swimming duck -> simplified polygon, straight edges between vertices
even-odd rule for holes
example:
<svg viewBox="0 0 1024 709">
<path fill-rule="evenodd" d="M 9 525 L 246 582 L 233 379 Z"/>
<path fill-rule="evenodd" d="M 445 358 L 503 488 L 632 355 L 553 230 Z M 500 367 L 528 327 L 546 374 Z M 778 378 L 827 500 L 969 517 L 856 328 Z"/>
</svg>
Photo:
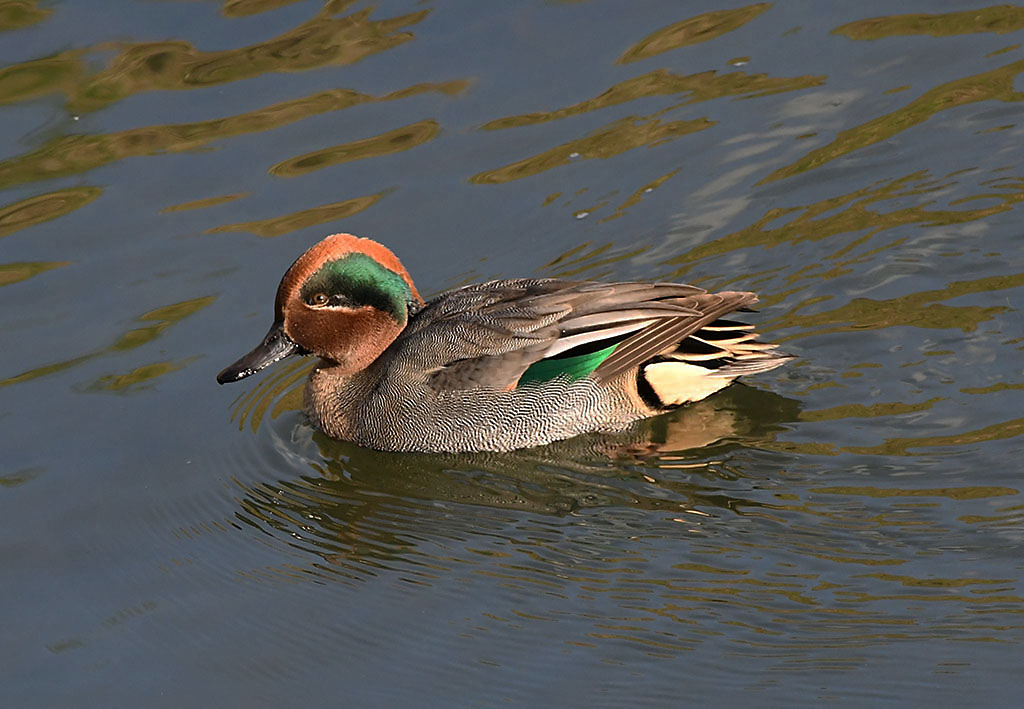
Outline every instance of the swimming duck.
<svg viewBox="0 0 1024 709">
<path fill-rule="evenodd" d="M 327 237 L 302 254 L 285 273 L 276 294 L 274 323 L 260 345 L 218 374 L 218 383 L 235 382 L 295 353 L 320 357 L 306 384 L 304 407 L 313 424 L 329 436 L 379 450 L 431 452 L 505 451 L 544 444 L 589 432 L 621 430 L 633 422 L 709 396 L 740 376 L 769 371 L 790 359 L 773 344 L 758 342 L 753 326 L 723 317 L 757 302 L 755 293 L 734 291 L 711 292 L 686 284 L 629 282 L 608 283 L 541 278 L 497 280 L 456 288 L 424 302 L 399 258 L 381 244 L 345 233 Z"/>
</svg>

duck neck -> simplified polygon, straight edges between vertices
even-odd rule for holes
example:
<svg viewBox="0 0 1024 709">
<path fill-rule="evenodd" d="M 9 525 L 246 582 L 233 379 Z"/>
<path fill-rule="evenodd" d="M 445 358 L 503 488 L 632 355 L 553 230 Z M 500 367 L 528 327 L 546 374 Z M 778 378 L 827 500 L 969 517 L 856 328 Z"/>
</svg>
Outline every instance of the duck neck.
<svg viewBox="0 0 1024 709">
<path fill-rule="evenodd" d="M 369 393 L 371 381 L 365 370 L 352 371 L 322 358 L 310 374 L 304 393 L 304 409 L 313 423 L 331 437 L 350 440 L 354 434 L 353 423 L 356 419 L 355 413 L 360 403 Z"/>
</svg>

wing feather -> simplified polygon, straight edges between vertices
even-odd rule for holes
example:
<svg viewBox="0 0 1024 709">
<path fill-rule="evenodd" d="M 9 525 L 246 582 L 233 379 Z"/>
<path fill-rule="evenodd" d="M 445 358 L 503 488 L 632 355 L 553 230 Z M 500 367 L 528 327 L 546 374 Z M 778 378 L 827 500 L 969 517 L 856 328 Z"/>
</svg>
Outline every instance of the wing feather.
<svg viewBox="0 0 1024 709">
<path fill-rule="evenodd" d="M 439 390 L 483 387 L 498 389 L 514 388 L 529 367 L 542 360 L 576 356 L 576 351 L 589 352 L 620 343 L 590 375 L 603 382 L 651 358 L 675 349 L 681 341 L 704 328 L 708 346 L 723 354 L 722 341 L 746 341 L 750 326 L 718 318 L 757 301 L 753 293 L 731 292 L 711 294 L 695 286 L 670 283 L 604 283 L 550 279 L 514 279 L 475 284 L 441 294 L 426 304 L 410 321 L 409 326 L 390 347 L 389 366 L 407 367 L 409 372 L 425 372 L 431 386 Z M 760 366 L 752 360 L 743 367 Z"/>
<path fill-rule="evenodd" d="M 683 340 L 724 315 L 757 302 L 757 296 L 749 292 L 726 291 L 719 293 L 706 293 L 685 298 L 683 303 L 700 314 L 687 315 L 655 323 L 628 338 L 594 371 L 593 376 L 600 381 L 606 381 L 660 354 L 674 350 Z"/>
</svg>

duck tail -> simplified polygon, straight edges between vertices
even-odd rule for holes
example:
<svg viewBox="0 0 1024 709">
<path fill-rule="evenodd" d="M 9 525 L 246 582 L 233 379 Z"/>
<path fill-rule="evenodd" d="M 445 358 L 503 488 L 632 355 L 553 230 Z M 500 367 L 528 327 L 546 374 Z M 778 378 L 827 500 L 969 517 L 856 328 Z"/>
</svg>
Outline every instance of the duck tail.
<svg viewBox="0 0 1024 709">
<path fill-rule="evenodd" d="M 657 409 L 670 408 L 701 400 L 726 387 L 738 377 L 766 372 L 779 366 L 794 358 L 777 351 L 778 344 L 758 342 L 753 325 L 720 319 L 702 328 L 679 343 L 676 349 L 653 358 L 642 365 L 638 373 L 638 389 L 648 404 Z"/>
</svg>

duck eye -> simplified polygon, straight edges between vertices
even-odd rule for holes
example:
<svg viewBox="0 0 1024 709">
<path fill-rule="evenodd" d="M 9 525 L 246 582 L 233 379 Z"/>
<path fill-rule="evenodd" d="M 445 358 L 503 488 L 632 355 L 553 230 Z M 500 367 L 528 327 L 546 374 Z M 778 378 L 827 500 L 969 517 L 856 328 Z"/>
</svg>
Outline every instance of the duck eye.
<svg viewBox="0 0 1024 709">
<path fill-rule="evenodd" d="M 318 292 L 312 296 L 307 300 L 307 303 L 312 306 L 326 306 L 329 302 L 329 298 L 327 294 L 322 292 Z"/>
</svg>

